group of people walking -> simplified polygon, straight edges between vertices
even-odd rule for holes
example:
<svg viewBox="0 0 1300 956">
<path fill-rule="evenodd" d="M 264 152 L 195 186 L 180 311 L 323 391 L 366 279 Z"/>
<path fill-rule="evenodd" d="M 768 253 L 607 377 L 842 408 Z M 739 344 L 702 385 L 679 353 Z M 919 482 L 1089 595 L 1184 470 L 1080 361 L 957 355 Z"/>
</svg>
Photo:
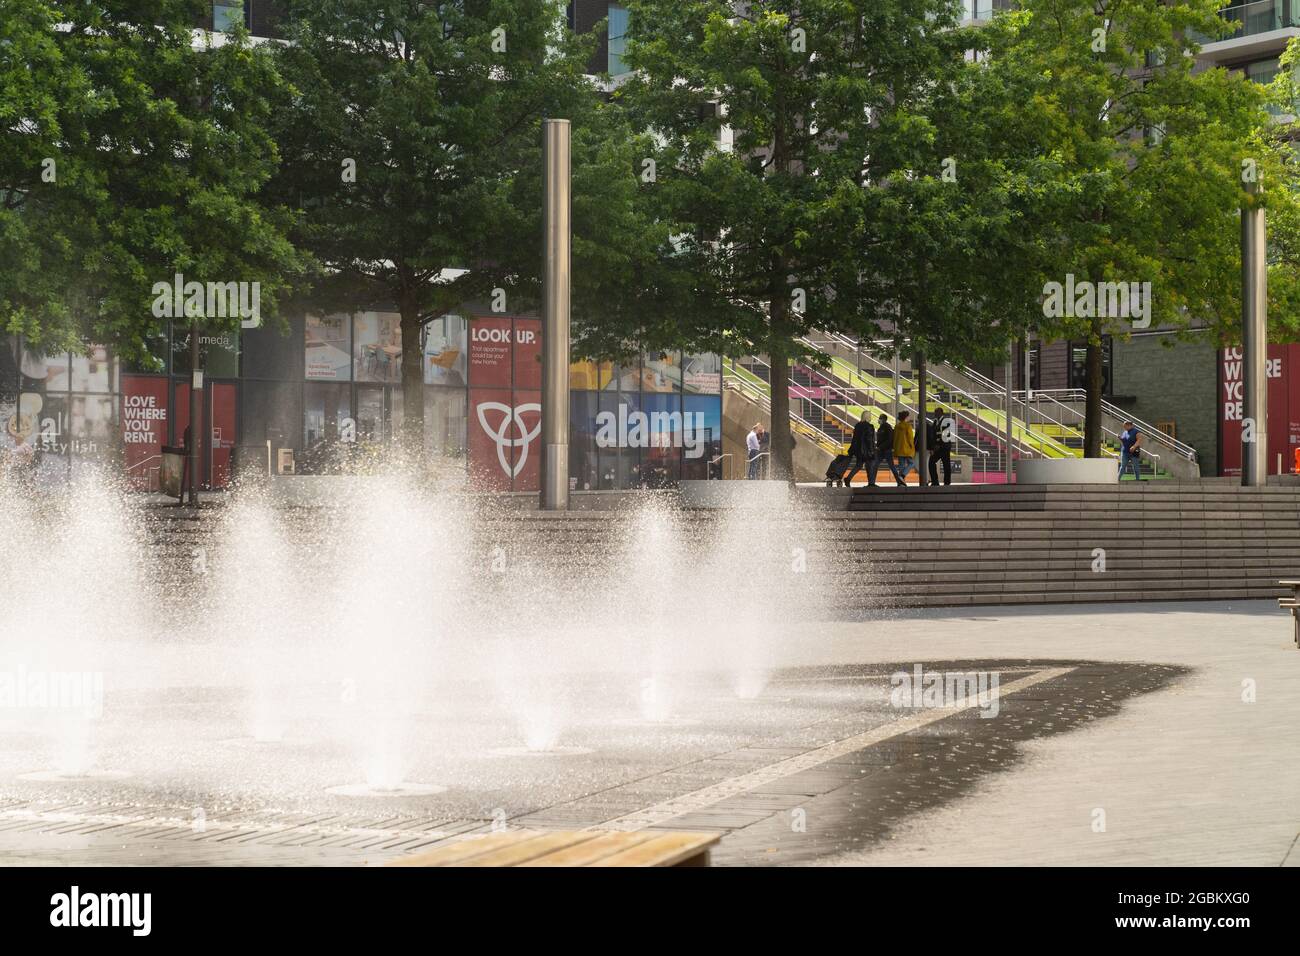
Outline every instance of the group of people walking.
<svg viewBox="0 0 1300 956">
<path fill-rule="evenodd" d="M 827 485 L 849 487 L 859 471 L 866 470 L 869 487 L 877 486 L 877 471 L 881 464 L 886 465 L 899 487 L 906 487 L 906 479 L 916 467 L 916 449 L 914 428 L 909 411 L 905 410 L 898 413 L 896 425 L 891 425 L 886 414 L 880 414 L 875 427 L 866 412 L 855 426 L 846 455 L 837 456 L 826 475 Z M 929 453 L 929 484 L 940 485 L 939 468 L 943 471 L 942 485 L 951 485 L 951 470 L 952 426 L 943 409 L 936 409 L 931 420 L 926 422 L 926 442 Z"/>
</svg>

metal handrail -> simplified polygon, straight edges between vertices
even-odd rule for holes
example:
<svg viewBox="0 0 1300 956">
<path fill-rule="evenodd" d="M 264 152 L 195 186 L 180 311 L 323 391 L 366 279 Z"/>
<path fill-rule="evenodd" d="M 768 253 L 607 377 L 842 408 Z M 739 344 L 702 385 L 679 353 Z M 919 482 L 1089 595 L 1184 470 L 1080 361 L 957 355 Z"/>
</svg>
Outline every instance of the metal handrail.
<svg viewBox="0 0 1300 956">
<path fill-rule="evenodd" d="M 967 397 L 978 407 L 985 409 L 997 416 L 1005 418 L 1006 410 L 988 404 L 977 398 L 977 394 L 950 382 L 941 375 L 927 368 L 927 378 L 932 378 L 951 393 Z M 840 333 L 822 333 L 832 342 L 854 350 L 856 354 L 875 364 L 892 376 L 894 371 L 882 361 L 862 349 L 860 342 Z M 968 415 L 966 419 L 977 431 L 982 430 L 993 436 L 998 444 L 1004 443 L 1006 434 L 1004 430 L 994 428 L 977 415 Z M 1012 442 L 1018 446 L 1022 455 L 1046 457 L 1043 447 L 1035 449 L 1031 443 L 1022 438 L 1016 438 L 1013 433 Z M 1058 455 L 1073 456 L 1073 450 L 1047 436 L 1035 436 L 1040 445 L 1049 444 Z M 801 341 L 815 348 L 820 348 L 817 342 L 805 336 Z M 900 375 L 900 391 L 903 379 Z M 958 408 L 958 412 L 967 411 Z"/>
<path fill-rule="evenodd" d="M 708 463 L 710 466 L 718 463 L 725 459 L 729 459 L 733 458 L 733 453 L 723 453 L 711 459 Z"/>
<path fill-rule="evenodd" d="M 724 375 L 724 387 L 730 387 L 745 394 L 771 415 L 770 395 L 747 382 L 737 374 L 728 379 Z M 805 433 L 825 449 L 837 455 L 844 442 L 834 439 L 792 411 L 789 417 L 800 426 Z"/>
<path fill-rule="evenodd" d="M 1130 421 L 1137 425 L 1141 431 L 1191 462 L 1198 461 L 1196 450 L 1188 444 L 1166 434 L 1149 423 L 1114 405 L 1103 398 L 1101 402 L 1103 412 L 1113 418 Z M 1086 390 L 1075 388 L 1061 389 L 1033 390 L 1033 396 L 1045 395 L 1054 398 L 1061 396 L 1068 401 L 1085 402 L 1087 397 Z M 1083 419 L 1083 415 L 1071 408 L 1072 413 Z M 1058 399 L 1056 404 L 1062 404 Z"/>
<path fill-rule="evenodd" d="M 855 423 L 850 422 L 834 410 L 829 408 L 824 404 L 818 404 L 816 399 L 808 398 L 807 400 L 817 405 L 824 415 L 833 419 L 848 431 L 852 431 Z M 966 438 L 959 433 L 955 433 L 959 452 L 963 445 L 986 460 L 989 456 L 989 452 L 980 447 L 978 443 Z M 833 383 L 822 387 L 842 395 L 847 399 L 853 399 L 852 391 L 865 392 L 870 402 L 872 390 L 855 387 L 847 390 Z M 1000 440 L 1001 434 L 977 417 L 969 415 L 966 419 L 973 426 L 975 431 L 983 430 Z M 770 364 L 755 356 L 750 356 L 749 360 L 769 369 L 770 376 Z M 961 420 L 964 409 L 949 409 L 956 419 Z M 876 391 L 885 392 L 878 386 L 871 386 Z M 839 446 L 843 442 L 836 442 L 836 453 L 838 453 Z M 813 343 L 803 340 L 808 344 L 812 345 Z M 824 436 L 826 433 L 821 432 Z"/>
<path fill-rule="evenodd" d="M 847 431 L 851 432 L 857 424 L 826 405 L 812 398 L 804 398 L 822 411 L 823 416 L 831 418 L 838 423 Z M 871 393 L 865 389 L 855 388 L 848 390 L 832 383 L 820 388 L 838 393 L 851 403 L 858 404 L 851 391 L 867 392 L 869 398 Z M 959 448 L 963 442 L 968 446 L 973 448 L 983 456 L 987 458 L 988 453 L 979 447 L 977 443 L 972 442 L 959 434 L 955 434 Z M 750 360 L 768 369 L 770 374 L 770 364 L 755 356 L 750 356 Z M 973 421 L 983 424 L 978 418 Z M 801 386 L 790 386 L 795 389 Z M 882 391 L 877 385 L 876 390 Z"/>
</svg>

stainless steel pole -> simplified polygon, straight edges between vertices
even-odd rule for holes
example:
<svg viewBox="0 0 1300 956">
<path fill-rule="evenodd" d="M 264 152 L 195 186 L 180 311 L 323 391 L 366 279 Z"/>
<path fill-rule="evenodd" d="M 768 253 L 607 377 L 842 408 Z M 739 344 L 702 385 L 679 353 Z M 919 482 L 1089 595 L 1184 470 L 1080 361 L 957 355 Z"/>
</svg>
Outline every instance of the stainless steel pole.
<svg viewBox="0 0 1300 956">
<path fill-rule="evenodd" d="M 893 359 L 893 407 L 892 411 L 895 426 L 897 423 L 900 401 L 900 394 L 899 347 L 896 342 L 896 347 Z"/>
<path fill-rule="evenodd" d="M 1014 468 L 1012 459 L 1013 433 L 1012 383 L 1014 364 L 1014 340 L 1009 343 L 1005 371 L 1006 432 L 1005 484 L 1010 485 L 1013 481 Z"/>
<path fill-rule="evenodd" d="M 1258 184 L 1249 184 L 1247 190 L 1251 197 L 1243 206 L 1241 214 L 1243 341 L 1243 409 L 1242 486 L 1262 486 L 1266 484 L 1268 443 L 1267 436 L 1267 293 L 1266 222 L 1264 209 L 1257 202 Z"/>
<path fill-rule="evenodd" d="M 543 456 L 541 471 L 541 509 L 546 510 L 568 510 L 569 503 L 568 458 L 570 407 L 569 382 L 570 334 L 571 235 L 571 127 L 568 119 L 545 119 L 543 124 L 545 201 L 544 214 L 543 340 L 544 344 L 542 430 Z"/>
<path fill-rule="evenodd" d="M 915 445 L 919 487 L 925 487 L 929 484 L 927 465 L 928 450 L 927 435 L 928 422 L 927 405 L 927 374 L 924 355 L 918 350 L 914 355 L 913 366 L 918 388 L 917 405 L 917 420 L 915 424 Z"/>
<path fill-rule="evenodd" d="M 201 389 L 199 326 L 197 320 L 192 320 L 190 330 L 190 352 L 191 378 L 189 394 L 189 429 L 191 437 L 188 453 L 188 489 L 189 503 L 192 508 L 197 508 L 199 504 L 197 493 L 198 482 L 197 477 L 199 458 L 199 437 L 201 432 L 199 419 L 201 415 L 200 393 Z"/>
</svg>

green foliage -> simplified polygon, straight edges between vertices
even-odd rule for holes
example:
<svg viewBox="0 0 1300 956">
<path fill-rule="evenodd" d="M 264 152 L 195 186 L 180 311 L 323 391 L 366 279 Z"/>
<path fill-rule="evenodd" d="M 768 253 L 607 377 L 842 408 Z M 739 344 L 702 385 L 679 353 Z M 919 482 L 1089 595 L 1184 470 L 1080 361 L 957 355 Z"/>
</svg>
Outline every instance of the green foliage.
<svg viewBox="0 0 1300 956">
<path fill-rule="evenodd" d="M 1166 324 L 1182 330 L 1202 323 L 1218 331 L 1239 322 L 1239 231 L 1235 216 L 1243 201 L 1242 160 L 1253 159 L 1269 166 L 1269 156 L 1259 153 L 1260 133 L 1269 124 L 1262 91 L 1239 74 L 1195 67 L 1196 35 L 1217 36 L 1227 32 L 1216 16 L 1219 0 L 1172 0 L 1168 3 L 1127 3 L 1116 0 L 1025 0 L 1018 13 L 997 18 L 989 28 L 990 54 L 987 67 L 996 85 L 1014 92 L 1024 133 L 1015 164 L 1031 170 L 1035 199 L 1029 223 L 1045 254 L 1037 264 L 1045 280 L 1063 281 L 1069 272 L 1081 280 L 1152 282 L 1152 326 Z M 1126 320 L 1045 319 L 1037 316 L 1043 336 L 1098 340 L 1103 333 L 1125 334 Z"/>
<path fill-rule="evenodd" d="M 188 0 L 82 3 L 69 0 L 6 2 L 0 35 L 0 326 L 50 350 L 74 348 L 87 341 L 112 343 L 126 358 L 145 358 L 147 341 L 167 320 L 152 316 L 153 286 L 182 272 L 187 280 L 260 282 L 262 315 L 270 317 L 305 264 L 285 236 L 293 218 L 288 209 L 266 204 L 259 194 L 279 159 L 267 126 L 274 92 L 282 84 L 267 49 L 252 46 L 243 31 L 220 46 L 193 43 L 192 30 L 205 5 Z M 213 328 L 238 323 L 233 319 L 211 321 Z"/>
</svg>

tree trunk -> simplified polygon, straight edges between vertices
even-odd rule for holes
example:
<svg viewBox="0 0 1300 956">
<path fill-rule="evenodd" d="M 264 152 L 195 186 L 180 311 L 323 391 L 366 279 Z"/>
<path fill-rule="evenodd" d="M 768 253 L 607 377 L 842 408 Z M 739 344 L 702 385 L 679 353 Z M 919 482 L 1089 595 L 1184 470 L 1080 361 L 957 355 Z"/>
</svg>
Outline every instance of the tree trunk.
<svg viewBox="0 0 1300 956">
<path fill-rule="evenodd" d="M 400 450 L 412 460 L 421 460 L 424 452 L 424 406 L 423 375 L 420 314 L 415 302 L 409 299 L 400 304 L 402 342 L 401 375 L 403 417 L 398 439 Z"/>
<path fill-rule="evenodd" d="M 785 315 L 789 303 L 778 294 L 770 303 L 770 344 L 769 348 L 771 413 L 771 436 L 769 474 L 773 480 L 792 481 L 794 476 L 793 461 L 793 436 L 790 419 L 788 337 Z"/>
<path fill-rule="evenodd" d="M 1102 331 L 1099 322 L 1094 319 L 1089 337 L 1086 354 L 1086 386 L 1084 454 L 1088 458 L 1101 458 L 1102 432 L 1102 408 L 1103 374 Z"/>
</svg>

